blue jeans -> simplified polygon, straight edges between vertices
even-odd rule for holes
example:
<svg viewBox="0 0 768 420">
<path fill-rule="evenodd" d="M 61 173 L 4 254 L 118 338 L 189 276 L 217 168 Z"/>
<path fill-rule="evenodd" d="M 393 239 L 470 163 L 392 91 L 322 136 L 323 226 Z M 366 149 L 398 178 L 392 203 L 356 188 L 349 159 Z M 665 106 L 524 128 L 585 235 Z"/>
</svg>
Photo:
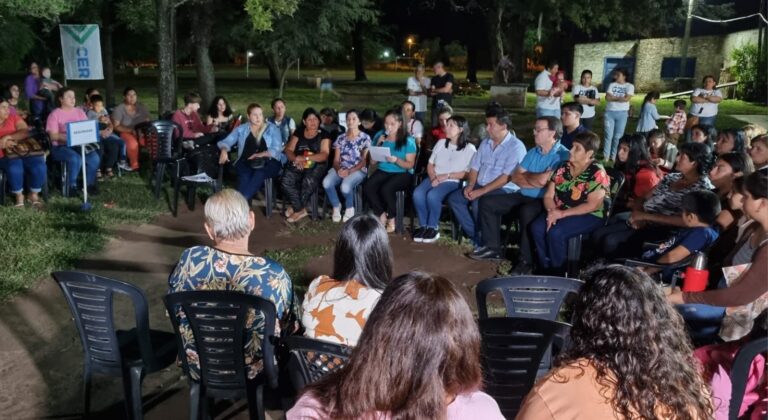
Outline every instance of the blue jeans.
<svg viewBox="0 0 768 420">
<path fill-rule="evenodd" d="M 567 259 L 568 242 L 570 238 L 583 233 L 591 232 L 603 224 L 603 219 L 590 214 L 566 217 L 561 219 L 547 231 L 546 212 L 531 223 L 530 232 L 536 247 L 540 268 L 553 270 L 560 273 L 564 272 Z"/>
<path fill-rule="evenodd" d="M 460 183 L 456 182 L 443 182 L 434 187 L 431 185 L 431 181 L 428 177 L 413 191 L 413 203 L 417 213 L 420 227 L 427 227 L 437 229 L 438 227 L 443 202 L 446 196 L 460 188 L 459 187 Z"/>
<path fill-rule="evenodd" d="M 281 162 L 275 159 L 269 159 L 263 167 L 258 169 L 254 169 L 248 164 L 246 159 L 242 158 L 237 161 L 235 168 L 238 175 L 238 183 L 237 190 L 248 200 L 252 199 L 255 194 L 261 189 L 266 179 L 270 178 L 274 178 L 278 176 L 282 167 Z"/>
<path fill-rule="evenodd" d="M 548 109 L 537 107 L 536 108 L 536 118 L 539 118 L 543 116 L 551 116 L 560 119 L 561 117 L 561 110 L 559 109 Z"/>
<path fill-rule="evenodd" d="M 448 202 L 455 217 L 464 232 L 473 242 L 477 246 L 483 246 L 480 230 L 477 227 L 479 223 L 479 199 L 476 199 L 471 202 L 464 197 L 463 188 L 455 191 L 448 196 Z M 502 194 L 508 193 L 504 190 L 498 189 L 483 195 Z M 476 184 L 475 189 L 482 188 Z M 471 203 L 471 213 L 470 210 L 470 205 Z"/>
<path fill-rule="evenodd" d="M 47 168 L 43 156 L 27 157 L 14 159 L 0 158 L 0 168 L 6 172 L 10 191 L 14 194 L 23 193 L 25 172 L 28 176 L 28 187 L 30 192 L 37 193 L 41 191 L 44 182 L 46 182 L 47 174 Z M 0 191 L 0 194 L 4 194 L 4 191 Z"/>
<path fill-rule="evenodd" d="M 699 125 L 707 125 L 711 127 L 714 127 L 716 119 L 716 114 L 715 116 L 707 117 L 699 117 Z"/>
<path fill-rule="evenodd" d="M 355 188 L 365 180 L 367 173 L 360 170 L 353 172 L 343 179 L 338 175 L 335 169 L 331 168 L 323 180 L 322 185 L 331 204 L 335 208 L 340 207 L 340 202 L 336 188 L 341 183 L 341 192 L 345 200 L 345 209 L 351 209 L 354 205 L 354 194 Z"/>
<path fill-rule="evenodd" d="M 73 148 L 65 146 L 54 146 L 51 150 L 51 155 L 54 161 L 62 161 L 66 162 L 67 173 L 68 177 L 67 181 L 70 186 L 76 187 L 77 183 L 77 179 L 80 173 L 82 165 L 81 152 L 79 147 Z M 93 151 L 85 155 L 86 175 L 85 185 L 92 186 L 96 184 L 96 173 L 100 166 L 100 157 L 98 151 Z"/>
<path fill-rule="evenodd" d="M 624 134 L 628 116 L 628 111 L 606 111 L 604 117 L 604 139 L 603 152 L 605 160 L 615 160 L 618 148 L 619 140 Z"/>
</svg>

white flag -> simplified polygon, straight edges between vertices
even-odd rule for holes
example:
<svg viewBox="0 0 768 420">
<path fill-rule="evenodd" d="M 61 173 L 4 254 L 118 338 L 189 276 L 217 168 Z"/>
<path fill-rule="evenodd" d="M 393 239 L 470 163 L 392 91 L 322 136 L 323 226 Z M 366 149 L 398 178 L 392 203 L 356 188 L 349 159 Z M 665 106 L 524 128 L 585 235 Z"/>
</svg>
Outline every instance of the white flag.
<svg viewBox="0 0 768 420">
<path fill-rule="evenodd" d="M 62 54 L 66 78 L 69 80 L 103 80 L 103 76 L 102 59 L 100 45 L 100 34 L 98 25 L 94 24 L 86 25 L 60 25 L 60 32 L 62 48 Z"/>
</svg>

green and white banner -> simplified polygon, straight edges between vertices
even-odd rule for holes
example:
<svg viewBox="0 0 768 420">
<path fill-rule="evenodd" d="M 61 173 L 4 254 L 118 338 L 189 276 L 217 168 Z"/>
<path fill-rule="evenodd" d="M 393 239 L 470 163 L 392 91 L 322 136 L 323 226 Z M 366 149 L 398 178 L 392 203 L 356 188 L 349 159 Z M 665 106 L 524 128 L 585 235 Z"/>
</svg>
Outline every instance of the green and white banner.
<svg viewBox="0 0 768 420">
<path fill-rule="evenodd" d="M 100 35 L 98 24 L 89 24 L 87 25 L 60 25 L 60 32 L 62 48 L 62 54 L 66 78 L 69 80 L 103 80 L 103 76 L 102 59 L 100 45 Z"/>
</svg>

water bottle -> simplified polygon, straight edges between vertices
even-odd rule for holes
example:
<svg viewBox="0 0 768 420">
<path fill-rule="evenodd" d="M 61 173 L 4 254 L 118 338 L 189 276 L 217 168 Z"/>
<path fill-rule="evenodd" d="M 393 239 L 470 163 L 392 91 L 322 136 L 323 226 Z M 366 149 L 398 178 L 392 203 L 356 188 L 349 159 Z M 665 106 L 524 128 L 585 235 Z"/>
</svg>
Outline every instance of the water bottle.
<svg viewBox="0 0 768 420">
<path fill-rule="evenodd" d="M 704 291 L 708 283 L 709 273 L 707 269 L 707 258 L 705 253 L 701 252 L 697 252 L 694 257 L 690 265 L 687 267 L 683 276 L 683 286 L 682 290 L 685 292 L 695 292 Z"/>
</svg>

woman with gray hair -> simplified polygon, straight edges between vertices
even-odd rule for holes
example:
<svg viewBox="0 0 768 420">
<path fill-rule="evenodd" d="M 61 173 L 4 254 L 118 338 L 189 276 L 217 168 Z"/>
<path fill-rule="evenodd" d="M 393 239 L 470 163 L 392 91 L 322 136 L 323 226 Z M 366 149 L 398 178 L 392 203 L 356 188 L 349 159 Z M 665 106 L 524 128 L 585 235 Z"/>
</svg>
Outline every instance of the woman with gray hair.
<svg viewBox="0 0 768 420">
<path fill-rule="evenodd" d="M 278 320 L 285 319 L 290 311 L 289 304 L 292 300 L 292 282 L 282 265 L 270 259 L 253 255 L 249 250 L 248 239 L 255 225 L 254 215 L 244 197 L 234 189 L 224 189 L 208 199 L 204 208 L 205 219 L 204 228 L 214 246 L 200 245 L 185 249 L 169 279 L 169 293 L 199 290 L 234 290 L 268 299 L 275 304 Z M 262 370 L 260 337 L 263 336 L 263 324 L 255 315 L 248 320 L 251 324 L 244 349 L 249 378 L 253 378 Z M 185 318 L 177 313 L 186 353 L 193 378 L 199 378 L 199 364 L 191 330 Z M 279 335 L 280 322 L 276 327 Z"/>
</svg>

